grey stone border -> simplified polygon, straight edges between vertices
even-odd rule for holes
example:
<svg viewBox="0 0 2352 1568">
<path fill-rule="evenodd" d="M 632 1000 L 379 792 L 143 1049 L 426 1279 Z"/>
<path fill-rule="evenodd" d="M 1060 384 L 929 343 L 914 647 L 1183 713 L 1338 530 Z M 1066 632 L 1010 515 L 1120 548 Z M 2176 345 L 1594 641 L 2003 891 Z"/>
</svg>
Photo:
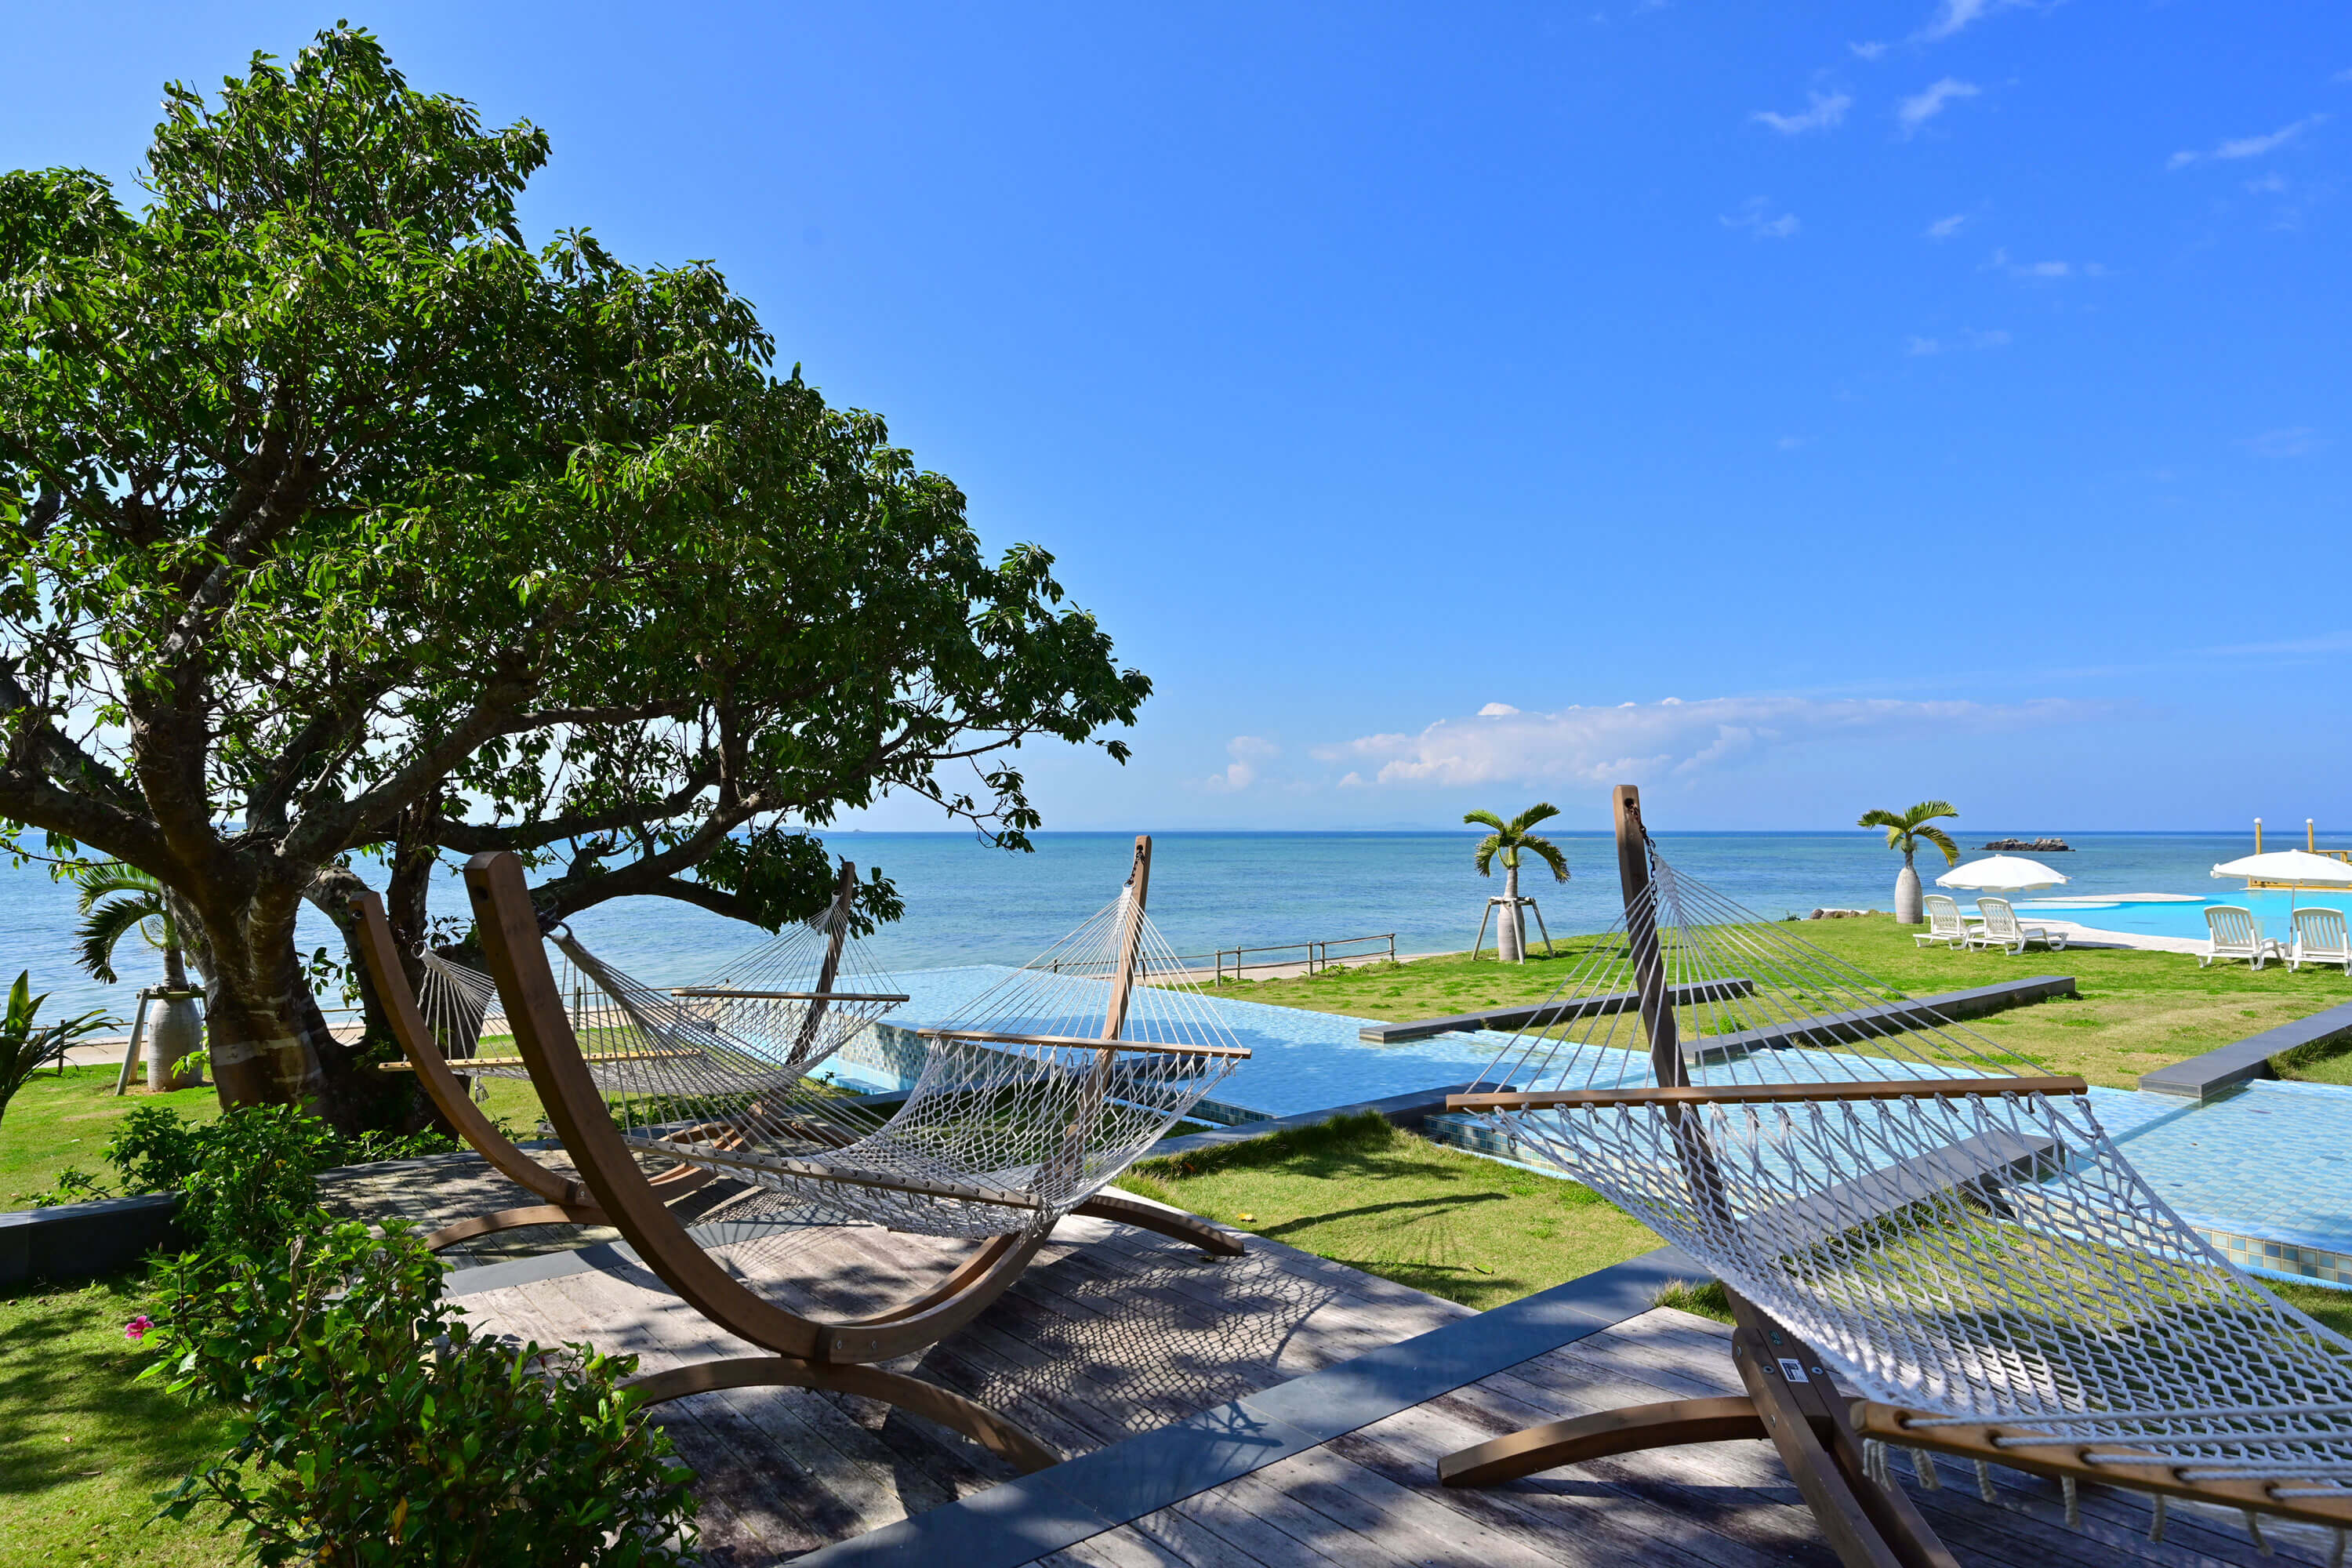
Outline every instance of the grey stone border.
<svg viewBox="0 0 2352 1568">
<path fill-rule="evenodd" d="M 1946 1018 L 1974 1018 L 2074 993 L 2074 975 L 2027 975 L 2021 980 L 1994 980 L 1994 984 L 1836 1013 L 1822 1013 L 1816 1035 L 1831 1035 L 1841 1028 L 1862 1040 L 1879 1033 L 1874 1025 L 1911 1025 Z M 1632 991 L 1608 996 L 1588 996 L 1571 1004 L 1527 1004 L 1409 1023 L 1368 1023 L 1356 1037 L 1372 1047 L 1471 1030 L 1525 1030 L 1590 1011 L 1622 1013 L 1635 1001 Z M 1733 1051 L 1764 1051 L 1789 1044 L 1801 1020 L 1786 1020 L 1764 1030 L 1746 1030 L 1738 1035 L 1712 1035 L 1694 1043 L 1694 1057 L 1706 1058 Z M 1741 997 L 1756 989 L 1753 981 L 1728 978 L 1704 985 L 1676 985 L 1674 1004 L 1687 1002 L 1684 993 L 1716 992 Z"/>
<path fill-rule="evenodd" d="M 1310 1111 L 1280 1118 L 1256 1120 L 1228 1128 L 1164 1139 L 1146 1151 L 1140 1158 L 1149 1159 L 1192 1152 L 1246 1141 L 1285 1130 L 1312 1126 L 1346 1115 L 1378 1112 L 1398 1126 L 1417 1127 L 1433 1115 L 1444 1114 L 1448 1095 L 1467 1092 L 1479 1086 L 1464 1083 Z"/>
<path fill-rule="evenodd" d="M 2137 1085 L 2141 1091 L 2203 1101 L 2233 1090 L 2252 1079 L 2275 1078 L 2271 1058 L 2296 1048 L 2352 1038 L 2352 1003 L 2347 1003 L 2140 1076 Z"/>
<path fill-rule="evenodd" d="M 849 1565 L 952 1563 L 959 1568 L 1015 1568 L 1647 1312 L 1668 1281 L 1706 1279 L 1708 1272 L 1669 1247 L 1291 1381 L 795 1559 L 797 1568 L 845 1568 Z"/>
<path fill-rule="evenodd" d="M 180 1194 L 163 1193 L 21 1211 L 0 1212 L 0 1289 L 41 1282 L 66 1283 L 131 1267 L 152 1250 L 182 1242 L 174 1222 Z"/>
</svg>

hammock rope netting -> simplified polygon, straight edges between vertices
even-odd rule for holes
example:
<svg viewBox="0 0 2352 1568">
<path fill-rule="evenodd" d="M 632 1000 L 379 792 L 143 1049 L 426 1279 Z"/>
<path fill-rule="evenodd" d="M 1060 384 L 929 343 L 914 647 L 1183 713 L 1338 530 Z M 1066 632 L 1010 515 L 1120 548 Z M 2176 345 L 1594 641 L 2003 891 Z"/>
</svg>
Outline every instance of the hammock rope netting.
<svg viewBox="0 0 2352 1568">
<path fill-rule="evenodd" d="M 898 1035 L 898 1060 L 919 1049 L 920 1068 L 904 1101 L 880 1104 L 815 1074 L 905 997 L 853 940 L 831 941 L 840 907 L 692 984 L 662 989 L 631 978 L 558 928 L 556 977 L 584 1059 L 628 1148 L 713 1170 L 760 1190 L 727 1208 L 728 1217 L 867 1225 L 929 1236 L 973 1239 L 1044 1231 L 1107 1185 L 1246 1058 L 1129 889 L 1056 945 L 964 1005 L 950 1024 Z M 490 979 L 440 957 L 428 957 L 419 1005 L 453 1071 L 528 1078 L 520 1059 L 492 1053 L 510 1032 Z M 468 1060 L 462 1042 L 489 1043 Z"/>
<path fill-rule="evenodd" d="M 1864 1397 L 1920 1413 L 1905 1429 L 2000 1424 L 2005 1451 L 2093 1445 L 2082 1457 L 2117 1477 L 2172 1468 L 2182 1481 L 2264 1481 L 2275 1500 L 2352 1499 L 2352 1344 L 2238 1273 L 2173 1211 L 2119 1152 L 2086 1095 L 2036 1091 L 2022 1080 L 2040 1070 L 1986 1037 L 1903 998 L 1843 961 L 1674 870 L 1649 843 L 1650 882 L 1608 934 L 1584 939 L 1544 1022 L 1518 1034 L 1481 1077 L 1481 1090 L 1600 1091 L 1655 1087 L 1636 961 L 1652 929 L 1690 1086 L 1759 1086 L 1750 1101 L 1470 1108 L 1520 1159 L 1570 1173 L 1651 1226 L 1816 1349 Z M 1769 1085 L 1885 1084 L 2019 1078 L 2017 1091 L 1888 1099 L 1770 1098 Z"/>
</svg>

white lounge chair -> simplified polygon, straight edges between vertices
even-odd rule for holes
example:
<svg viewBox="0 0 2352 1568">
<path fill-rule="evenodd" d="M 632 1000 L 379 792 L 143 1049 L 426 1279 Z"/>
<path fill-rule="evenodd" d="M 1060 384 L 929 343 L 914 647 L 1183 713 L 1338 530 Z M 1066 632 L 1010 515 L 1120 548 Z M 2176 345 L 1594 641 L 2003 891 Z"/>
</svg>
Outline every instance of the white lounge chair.
<svg viewBox="0 0 2352 1568">
<path fill-rule="evenodd" d="M 1973 945 L 1976 936 L 1966 921 L 1956 900 L 1947 895 L 1928 894 L 1922 900 L 1928 930 L 1914 933 L 1915 945 L 1921 948 L 1939 942 L 1959 950 Z"/>
<path fill-rule="evenodd" d="M 2258 971 L 2268 957 L 2285 956 L 2278 942 L 2262 935 L 2260 926 L 2250 909 L 2241 906 L 2211 905 L 2205 910 L 2210 940 L 2208 952 L 2198 955 L 2200 968 L 2217 960 L 2243 959 Z"/>
<path fill-rule="evenodd" d="M 1989 897 L 1979 899 L 1977 905 L 1984 920 L 1981 930 L 1972 933 L 1972 945 L 1988 949 L 1999 948 L 2012 955 L 2021 952 L 2030 942 L 2042 942 L 2053 952 L 2063 951 L 2067 939 L 2063 933 L 2046 927 L 2021 925 L 2009 900 Z"/>
<path fill-rule="evenodd" d="M 2352 937 L 2347 937 L 2347 917 L 2341 910 L 2315 908 L 2295 910 L 2293 916 L 2293 939 L 2286 963 L 2291 973 L 2305 963 L 2342 965 L 2347 975 L 2352 975 Z"/>
</svg>

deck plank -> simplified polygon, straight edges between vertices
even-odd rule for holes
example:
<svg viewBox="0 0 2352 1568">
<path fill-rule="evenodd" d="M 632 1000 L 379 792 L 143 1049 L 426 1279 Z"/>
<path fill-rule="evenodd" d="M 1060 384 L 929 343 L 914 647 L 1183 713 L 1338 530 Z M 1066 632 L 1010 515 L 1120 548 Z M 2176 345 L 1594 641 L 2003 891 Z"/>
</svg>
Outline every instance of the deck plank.
<svg viewBox="0 0 2352 1568">
<path fill-rule="evenodd" d="M 1747 1440 L 1616 1457 L 1478 1492 L 1437 1487 L 1435 1461 L 1454 1449 L 1539 1422 L 1630 1403 L 1737 1392 L 1724 1326 L 1659 1308 L 1066 1546 L 1039 1562 L 1063 1568 L 1835 1568 L 1832 1557 L 1768 1442 Z M 1003 1409 L 1066 1455 L 1091 1451 L 1474 1315 L 1464 1308 L 1258 1237 L 1241 1260 L 1210 1260 L 1184 1243 L 1103 1220 L 1068 1220 L 1014 1288 L 964 1331 L 893 1366 Z M 772 1564 L 984 1492 L 1013 1477 L 1009 1467 L 969 1440 L 871 1400 L 799 1389 L 755 1388 L 698 1394 L 655 1413 L 698 1478 L 705 1560 L 719 1568 Z M 1983 1568 L 2252 1568 L 2264 1562 L 2231 1518 L 2175 1510 L 2166 1543 L 2146 1542 L 2148 1508 L 2136 1493 L 2085 1488 L 2081 1529 L 2068 1529 L 2055 1485 L 2000 1469 L 1994 1502 L 1979 1500 L 1970 1468 L 1946 1462 L 1939 1491 L 1905 1488 L 1964 1562 Z M 692 1312 L 641 1268 L 623 1263 L 458 1296 L 481 1329 L 635 1354 L 647 1371 L 751 1351 Z M 778 1300 L 824 1317 L 866 1313 L 901 1300 L 952 1269 L 970 1246 L 859 1226 L 771 1231 L 713 1251 L 732 1272 Z M 2325 1562 L 2325 1541 L 2279 1530 L 2273 1565 Z"/>
</svg>

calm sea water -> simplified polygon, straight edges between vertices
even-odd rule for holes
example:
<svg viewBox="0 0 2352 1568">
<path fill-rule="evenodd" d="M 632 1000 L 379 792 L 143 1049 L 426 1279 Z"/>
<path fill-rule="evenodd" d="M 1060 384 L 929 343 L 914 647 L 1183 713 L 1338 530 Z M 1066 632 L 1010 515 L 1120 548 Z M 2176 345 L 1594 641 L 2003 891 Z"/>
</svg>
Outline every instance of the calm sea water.
<svg viewBox="0 0 2352 1568">
<path fill-rule="evenodd" d="M 1463 950 L 1476 931 L 1485 899 L 1502 885 L 1474 873 L 1470 833 L 1177 834 L 1158 836 L 1150 900 L 1155 921 L 1181 953 L 1396 931 L 1400 952 Z M 1127 868 L 1131 837 L 1115 834 L 1040 834 L 1034 854 L 1008 856 L 960 833 L 831 835 L 833 851 L 885 871 L 906 896 L 907 918 L 875 939 L 876 957 L 903 971 L 964 963 L 1024 963 L 1114 895 Z M 1898 860 L 1872 832 L 1666 834 L 1662 840 L 1675 866 L 1767 917 L 1829 906 L 1889 908 Z M 73 893 L 37 866 L 0 869 L 0 984 L 25 967 L 66 1006 L 129 1009 L 132 988 L 158 966 L 130 941 L 119 958 L 127 983 L 110 988 L 89 981 L 72 963 Z M 572 921 L 583 941 L 623 968 L 656 982 L 691 978 L 757 937 L 741 926 L 665 900 L 627 900 L 593 910 Z M 2074 879 L 2064 893 L 2172 892 L 2211 895 L 2210 865 L 2252 851 L 2249 835 L 2066 834 L 2075 852 L 2045 858 Z M 1567 886 L 1522 875 L 1555 934 L 1605 929 L 1619 905 L 1612 842 L 1601 834 L 1558 834 L 1574 874 Z M 462 914 L 466 901 L 454 872 L 435 890 L 435 913 Z M 324 917 L 305 913 L 303 945 L 341 947 Z M 1980 829 L 1965 845 L 2008 834 Z"/>
</svg>

